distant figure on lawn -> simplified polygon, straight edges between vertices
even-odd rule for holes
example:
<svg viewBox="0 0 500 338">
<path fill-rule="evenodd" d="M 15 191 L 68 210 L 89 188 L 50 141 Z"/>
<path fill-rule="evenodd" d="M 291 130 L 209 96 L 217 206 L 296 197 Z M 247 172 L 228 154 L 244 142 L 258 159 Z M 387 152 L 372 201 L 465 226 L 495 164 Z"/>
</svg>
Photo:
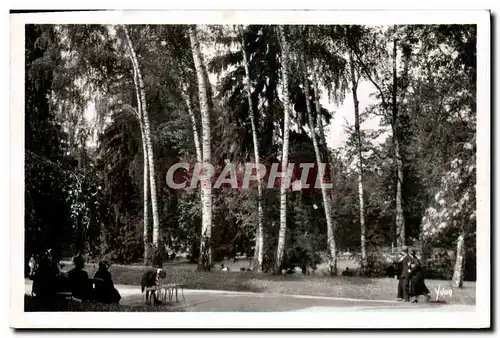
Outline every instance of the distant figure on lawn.
<svg viewBox="0 0 500 338">
<path fill-rule="evenodd" d="M 114 286 L 111 274 L 108 270 L 110 266 L 105 262 L 100 262 L 98 271 L 95 273 L 94 278 L 102 280 L 102 282 L 96 284 L 95 290 L 96 300 L 103 303 L 114 303 L 118 304 L 121 298 L 121 297 L 118 291 Z"/>
<path fill-rule="evenodd" d="M 73 258 L 74 268 L 68 272 L 68 275 L 72 296 L 78 299 L 84 300 L 84 301 L 93 299 L 93 293 L 92 284 L 91 284 L 87 273 L 84 269 L 85 263 L 83 257 L 79 254 Z"/>
<path fill-rule="evenodd" d="M 230 269 L 223 264 L 221 264 L 221 270 L 224 272 L 228 272 L 229 270 Z"/>
<path fill-rule="evenodd" d="M 349 270 L 349 267 L 345 267 L 347 268 L 342 272 L 342 276 L 353 276 L 353 274 L 351 270 Z"/>
<path fill-rule="evenodd" d="M 161 285 L 166 276 L 166 270 L 158 268 L 154 270 L 151 269 L 143 273 L 141 281 L 141 293 L 145 293 L 144 292 L 146 288 L 162 286 Z M 154 300 L 154 305 L 161 304 L 156 295 L 156 291 L 152 291 L 151 293 Z M 146 291 L 146 304 L 150 304 L 150 291 Z"/>
</svg>

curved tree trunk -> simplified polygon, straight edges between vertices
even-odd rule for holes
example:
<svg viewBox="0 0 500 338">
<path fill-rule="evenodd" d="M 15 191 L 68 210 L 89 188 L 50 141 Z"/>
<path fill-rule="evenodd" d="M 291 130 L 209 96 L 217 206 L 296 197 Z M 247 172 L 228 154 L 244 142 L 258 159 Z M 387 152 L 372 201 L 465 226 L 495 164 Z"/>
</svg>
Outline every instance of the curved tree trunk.
<svg viewBox="0 0 500 338">
<path fill-rule="evenodd" d="M 150 245 L 149 238 L 149 213 L 148 196 L 149 190 L 148 179 L 149 171 L 148 167 L 147 150 L 146 142 L 143 141 L 143 154 L 144 158 L 143 160 L 144 164 L 143 173 L 143 204 L 144 202 L 143 211 L 143 231 L 144 253 L 144 264 L 147 265 L 150 263 L 150 254 L 149 249 Z M 142 139 L 145 140 L 142 126 L 141 129 Z"/>
<path fill-rule="evenodd" d="M 147 265 L 150 263 L 150 254 L 149 250 L 150 246 L 149 233 L 149 207 L 148 202 L 149 188 L 148 179 L 149 181 L 148 150 L 144 127 L 144 120 L 143 116 L 144 114 L 140 92 L 140 86 L 138 80 L 138 74 L 136 65 L 133 54 L 134 49 L 126 26 L 123 26 L 126 35 L 129 52 L 133 66 L 133 76 L 136 95 L 137 106 L 136 117 L 139 123 L 141 132 L 141 137 L 143 149 L 143 226 L 144 264 Z"/>
<path fill-rule="evenodd" d="M 205 67 L 197 37 L 196 26 L 192 26 L 189 30 L 189 34 L 193 58 L 197 76 L 201 116 L 202 134 L 202 158 L 204 164 L 209 164 L 211 160 L 211 143 L 209 111 L 207 92 L 207 85 L 204 70 Z M 198 264 L 198 270 L 210 270 L 211 264 L 211 248 L 210 244 L 211 240 L 212 216 L 212 192 L 210 179 L 203 179 L 201 183 L 202 189 L 202 227 L 200 249 L 200 258 Z M 204 254 L 206 257 L 202 258 Z"/>
<path fill-rule="evenodd" d="M 399 131 L 399 123 L 397 101 L 397 74 L 396 59 L 397 53 L 396 44 L 396 40 L 394 40 L 393 47 L 393 73 L 392 108 L 392 128 L 393 132 L 394 154 L 396 165 L 397 176 L 396 193 L 396 222 L 397 244 L 400 247 L 406 245 L 405 224 L 402 197 L 403 174 L 402 167 L 402 161 L 400 152 Z"/>
<path fill-rule="evenodd" d="M 327 242 L 333 245 L 329 245 L 331 262 L 329 263 L 330 267 L 330 274 L 337 274 L 337 256 L 335 236 L 336 223 L 336 219 L 335 210 L 337 203 L 336 194 L 333 188 L 330 195 L 331 201 L 331 230 L 327 229 Z M 334 164 L 333 159 L 328 149 L 322 121 L 321 116 L 321 108 L 319 100 L 319 92 L 317 80 L 315 75 L 314 84 L 315 102 L 315 106 L 317 113 L 317 119 L 316 123 L 318 128 L 319 133 L 320 141 L 322 145 L 326 151 L 327 163 L 330 173 L 330 178 L 334 184 L 335 175 Z"/>
<path fill-rule="evenodd" d="M 282 52 L 281 50 L 282 64 L 281 69 L 284 86 L 283 93 L 284 117 L 283 135 L 282 164 L 281 171 L 287 171 L 288 163 L 289 141 L 290 108 L 289 102 L 288 81 L 288 56 L 289 50 L 287 41 L 284 32 L 284 28 L 281 24 L 278 28 L 279 36 L 281 42 Z M 286 205 L 287 201 L 287 193 L 285 183 L 286 179 L 281 181 L 280 188 L 280 224 L 278 237 L 278 241 L 274 271 L 276 274 L 280 274 L 281 266 L 284 254 L 287 223 L 286 221 L 287 211 Z"/>
<path fill-rule="evenodd" d="M 148 170 L 151 190 L 151 198 L 153 222 L 153 234 L 152 243 L 155 248 L 158 249 L 160 236 L 159 235 L 160 228 L 159 223 L 159 215 L 157 205 L 156 179 L 154 162 L 153 149 L 151 140 L 150 127 L 145 94 L 145 88 L 136 53 L 129 35 L 127 27 L 123 25 L 131 56 L 133 65 L 138 80 L 142 115 L 144 127 L 144 134 L 146 141 L 148 164 L 149 172 Z"/>
<path fill-rule="evenodd" d="M 320 166 L 322 162 L 321 160 L 321 156 L 316 135 L 316 131 L 314 121 L 312 114 L 311 105 L 309 97 L 309 85 L 307 75 L 307 67 L 306 62 L 302 62 L 303 64 L 303 79 L 304 91 L 306 103 L 306 108 L 309 125 L 311 132 L 311 136 L 315 153 L 317 165 Z M 324 208 L 326 221 L 327 225 L 327 240 L 328 246 L 330 253 L 331 258 L 335 257 L 336 247 L 334 231 L 331 212 L 331 206 L 327 192 L 321 184 L 321 189 Z M 330 262 L 331 270 L 333 273 L 335 270 L 335 264 L 332 262 Z"/>
<path fill-rule="evenodd" d="M 148 155 L 147 146 L 144 129 L 144 122 L 142 116 L 142 107 L 140 98 L 138 81 L 136 76 L 134 76 L 134 82 L 136 90 L 137 98 L 137 106 L 138 108 L 137 113 L 140 126 L 142 143 L 143 149 L 143 232 L 144 254 L 144 264 L 147 265 L 151 262 L 149 249 L 150 245 L 149 234 L 149 203 L 148 205 L 149 186 L 148 182 L 149 178 Z"/>
<path fill-rule="evenodd" d="M 146 95 L 140 67 L 135 50 L 127 28 L 124 24 L 123 26 L 129 47 L 132 62 L 139 85 L 139 89 L 141 108 L 141 116 L 143 120 L 144 130 L 144 137 L 146 140 L 146 147 L 147 151 L 149 180 L 151 187 L 151 204 L 153 212 L 153 246 L 158 249 L 159 248 L 160 230 L 160 219 L 158 213 L 158 206 L 156 194 L 156 180 L 153 151 L 153 146 L 151 142 L 151 128 L 149 123 L 149 119 L 146 102 Z"/>
<path fill-rule="evenodd" d="M 352 92 L 354 105 L 355 119 L 355 127 L 358 161 L 358 187 L 359 209 L 361 240 L 361 267 L 362 269 L 366 267 L 367 260 L 366 251 L 366 228 L 365 221 L 364 200 L 363 177 L 363 169 L 362 146 L 360 127 L 359 106 L 359 102 L 357 96 L 357 89 L 359 77 L 356 76 L 356 72 L 353 57 L 351 51 L 350 58 L 351 79 L 352 87 Z"/>
<path fill-rule="evenodd" d="M 240 33 L 242 41 L 241 42 L 241 49 L 243 56 L 243 60 L 245 71 L 245 75 L 244 80 L 246 89 L 249 108 L 249 113 L 251 124 L 254 153 L 255 163 L 257 167 L 260 163 L 259 150 L 259 145 L 257 135 L 257 131 L 251 96 L 251 92 L 250 75 L 246 51 L 245 48 L 245 42 L 242 34 Z M 258 183 L 257 187 L 258 191 L 258 222 L 255 236 L 256 240 L 254 263 L 253 270 L 259 272 L 262 270 L 263 256 L 263 218 L 264 216 L 262 202 L 262 185 L 260 171 L 257 169 L 257 177 Z"/>
</svg>

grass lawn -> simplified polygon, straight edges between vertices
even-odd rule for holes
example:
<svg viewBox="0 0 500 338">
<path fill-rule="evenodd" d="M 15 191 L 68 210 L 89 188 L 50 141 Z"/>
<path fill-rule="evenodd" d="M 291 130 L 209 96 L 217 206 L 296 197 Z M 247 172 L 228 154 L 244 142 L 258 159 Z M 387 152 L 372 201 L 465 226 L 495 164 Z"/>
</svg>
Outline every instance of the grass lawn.
<svg viewBox="0 0 500 338">
<path fill-rule="evenodd" d="M 397 280 L 386 278 L 332 277 L 321 274 L 306 276 L 300 273 L 278 276 L 263 273 L 241 272 L 233 267 L 230 272 L 215 271 L 211 272 L 196 272 L 196 265 L 182 262 L 176 262 L 164 265 L 167 272 L 167 281 L 183 284 L 186 289 L 202 289 L 267 293 L 292 294 L 301 295 L 339 297 L 378 300 L 396 300 Z M 136 265 L 111 265 L 110 270 L 115 284 L 135 285 L 139 287 L 142 274 L 147 267 Z M 475 282 L 464 282 L 464 287 L 460 289 L 452 289 L 452 295 L 439 295 L 439 301 L 451 304 L 458 304 L 475 305 Z M 447 290 L 451 289 L 451 281 L 435 280 L 426 280 L 426 284 L 431 292 L 432 300 L 436 300 L 436 289 Z M 91 278 L 97 270 L 97 265 L 87 264 L 86 270 Z M 67 264 L 65 269 L 70 269 L 71 265 Z M 247 261 L 239 264 L 248 265 Z"/>
</svg>

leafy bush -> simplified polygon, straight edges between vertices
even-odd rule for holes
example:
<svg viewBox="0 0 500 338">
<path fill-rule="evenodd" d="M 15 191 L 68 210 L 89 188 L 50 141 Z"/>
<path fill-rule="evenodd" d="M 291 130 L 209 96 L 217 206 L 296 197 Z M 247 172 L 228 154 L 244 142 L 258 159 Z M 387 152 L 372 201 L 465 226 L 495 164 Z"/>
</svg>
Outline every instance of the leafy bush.
<svg viewBox="0 0 500 338">
<path fill-rule="evenodd" d="M 316 270 L 317 265 L 321 263 L 322 260 L 319 254 L 310 251 L 299 246 L 297 246 L 292 249 L 288 250 L 285 254 L 284 260 L 281 268 L 291 272 L 297 267 L 301 268 L 303 274 L 308 274 L 311 269 Z"/>
<path fill-rule="evenodd" d="M 114 263 L 125 264 L 134 263 L 140 261 L 142 261 L 144 252 L 142 226 L 138 226 L 137 222 L 130 222 L 132 223 L 121 228 L 115 238 L 112 239 L 109 244 L 108 251 L 105 255 L 104 259 Z"/>
<path fill-rule="evenodd" d="M 360 275 L 368 277 L 381 277 L 385 276 L 387 268 L 389 264 L 384 256 L 376 253 L 372 253 L 367 255 L 367 263 L 365 267 L 360 270 Z"/>
<path fill-rule="evenodd" d="M 444 250 L 440 250 L 442 251 L 437 251 L 431 255 L 431 257 L 425 262 L 426 268 L 426 278 L 431 279 L 436 279 L 451 280 L 453 275 L 454 263 L 452 257 Z"/>
</svg>

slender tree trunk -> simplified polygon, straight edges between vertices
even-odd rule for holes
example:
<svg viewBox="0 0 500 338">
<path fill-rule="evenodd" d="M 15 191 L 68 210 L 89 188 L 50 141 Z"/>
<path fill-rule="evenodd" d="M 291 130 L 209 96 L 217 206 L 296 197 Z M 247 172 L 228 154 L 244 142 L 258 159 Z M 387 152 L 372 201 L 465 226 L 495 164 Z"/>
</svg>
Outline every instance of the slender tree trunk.
<svg viewBox="0 0 500 338">
<path fill-rule="evenodd" d="M 150 254 L 149 249 L 150 245 L 149 238 L 149 210 L 148 199 L 149 191 L 148 178 L 149 172 L 148 168 L 147 149 L 144 141 L 143 143 L 144 162 L 143 175 L 143 209 L 143 232 L 144 254 L 144 264 L 147 265 L 150 263 Z"/>
<path fill-rule="evenodd" d="M 284 119 L 283 134 L 282 164 L 281 171 L 287 171 L 288 163 L 289 141 L 290 108 L 289 103 L 288 80 L 288 56 L 289 50 L 283 27 L 281 24 L 278 29 L 282 50 L 281 54 L 282 60 L 281 71 L 284 85 L 283 90 Z M 274 271 L 276 274 L 280 274 L 281 267 L 284 254 L 287 224 L 286 220 L 287 214 L 287 192 L 284 182 L 287 181 L 282 179 L 280 186 L 280 225 L 278 237 L 278 241 Z"/>
<path fill-rule="evenodd" d="M 198 131 L 196 118 L 192 109 L 190 97 L 189 97 L 187 85 L 183 85 L 182 92 L 183 93 L 181 93 L 187 107 L 188 113 L 191 121 L 192 127 L 193 136 L 194 140 L 196 157 L 198 162 L 200 163 L 203 161 L 202 158 L 202 151 L 200 142 L 199 137 L 199 133 Z"/>
<path fill-rule="evenodd" d="M 259 150 L 259 145 L 257 135 L 257 131 L 251 96 L 251 92 L 250 75 L 246 51 L 245 48 L 245 42 L 241 31 L 241 48 L 243 56 L 243 60 L 245 71 L 245 75 L 244 80 L 246 89 L 249 108 L 249 113 L 251 124 L 253 142 L 255 163 L 257 167 L 260 163 Z M 262 202 L 262 189 L 260 171 L 257 169 L 257 177 L 258 183 L 257 187 L 258 191 L 258 222 L 255 236 L 256 240 L 254 263 L 253 270 L 259 272 L 262 270 L 263 254 L 263 216 L 264 218 Z"/>
<path fill-rule="evenodd" d="M 329 263 L 330 269 L 330 274 L 337 274 L 337 256 L 335 236 L 336 224 L 336 214 L 335 210 L 337 203 L 336 194 L 333 188 L 330 195 L 331 203 L 331 229 L 327 229 L 327 243 L 329 243 L 330 256 L 331 262 Z M 321 108 L 319 100 L 319 94 L 318 83 L 315 75 L 314 84 L 315 102 L 315 106 L 317 114 L 317 120 L 316 125 L 317 125 L 321 142 L 322 145 L 326 151 L 327 164 L 330 172 L 330 178 L 335 185 L 334 179 L 336 178 L 334 167 L 334 162 L 332 157 L 328 149 L 322 121 L 321 116 Z"/>
<path fill-rule="evenodd" d="M 106 253 L 107 249 L 106 232 L 106 228 L 104 222 L 100 222 L 100 254 L 103 258 Z"/>
<path fill-rule="evenodd" d="M 160 218 L 158 212 L 158 205 L 156 193 L 156 178 L 153 151 L 153 146 L 151 140 L 151 128 L 149 123 L 149 119 L 146 102 L 146 91 L 144 86 L 144 82 L 135 50 L 129 35 L 127 27 L 123 25 L 129 48 L 133 66 L 138 80 L 142 115 L 144 127 L 144 136 L 146 140 L 146 145 L 147 151 L 149 180 L 151 187 L 151 204 L 153 212 L 153 246 L 157 249 L 159 248 L 160 232 Z"/>
<path fill-rule="evenodd" d="M 159 241 L 160 237 L 159 232 L 160 231 L 159 218 L 157 203 L 156 181 L 153 150 L 150 132 L 150 126 L 145 94 L 145 88 L 136 53 L 127 29 L 126 25 L 123 25 L 128 44 L 133 66 L 138 80 L 142 115 L 144 127 L 144 134 L 146 141 L 150 186 L 151 190 L 151 198 L 153 222 L 153 237 L 152 239 L 153 245 L 157 250 L 159 247 Z"/>
<path fill-rule="evenodd" d="M 457 240 L 456 260 L 455 263 L 453 276 L 452 281 L 453 286 L 456 287 L 462 288 L 463 284 L 465 265 L 466 247 L 465 242 L 465 238 L 466 232 L 465 234 L 464 220 Z"/>
<path fill-rule="evenodd" d="M 191 121 L 195 146 L 195 150 L 197 162 L 201 164 L 203 161 L 202 155 L 202 151 L 196 118 L 192 109 L 191 102 L 187 85 L 183 85 L 183 88 L 181 89 L 183 98 L 186 104 Z M 200 201 L 202 204 L 204 203 L 203 190 L 200 186 Z M 200 250 L 198 261 L 201 262 L 202 256 L 202 251 Z"/>
<path fill-rule="evenodd" d="M 355 127 L 358 161 L 358 187 L 359 209 L 361 240 L 361 267 L 365 269 L 367 260 L 366 253 L 366 229 L 365 220 L 364 201 L 363 178 L 363 169 L 362 146 L 360 127 L 359 104 L 357 93 L 357 88 L 359 79 L 356 75 L 355 67 L 353 57 L 351 51 L 350 58 L 351 78 L 355 117 Z"/>
<path fill-rule="evenodd" d="M 143 149 L 143 235 L 144 255 L 143 260 L 145 266 L 149 265 L 151 261 L 150 258 L 149 221 L 149 181 L 148 154 L 144 128 L 143 112 L 140 95 L 140 89 L 137 76 L 136 68 L 133 66 L 133 76 L 136 95 L 137 109 L 136 116 L 139 122 L 141 133 L 141 137 Z"/>
<path fill-rule="evenodd" d="M 192 26 L 189 31 L 190 40 L 194 64 L 196 69 L 198 84 L 201 116 L 202 132 L 202 156 L 204 164 L 210 164 L 211 158 L 211 143 L 209 110 L 207 92 L 207 85 L 204 72 L 204 63 L 197 37 L 196 26 Z M 209 270 L 211 266 L 211 247 L 212 209 L 212 192 L 210 179 L 204 179 L 201 184 L 202 186 L 202 228 L 200 248 L 200 258 L 198 266 L 199 270 Z M 204 253 L 204 248 L 207 248 L 207 256 L 205 260 L 205 264 L 203 264 L 204 260 L 202 256 Z"/>
<path fill-rule="evenodd" d="M 144 254 L 144 264 L 147 265 L 151 262 L 149 248 L 150 248 L 149 231 L 149 197 L 149 184 L 148 182 L 149 178 L 148 157 L 147 144 L 145 136 L 144 127 L 144 122 L 142 116 L 142 108 L 139 91 L 139 87 L 138 83 L 137 78 L 134 73 L 134 82 L 136 90 L 138 111 L 137 117 L 139 121 L 140 126 L 142 143 L 143 147 L 143 232 Z"/>
<path fill-rule="evenodd" d="M 321 156 L 316 135 L 316 133 L 309 96 L 309 86 L 307 74 L 306 62 L 302 62 L 303 64 L 303 74 L 304 88 L 306 104 L 306 108 L 311 136 L 315 153 L 318 169 L 322 162 L 321 160 Z M 327 192 L 323 186 L 321 186 L 321 189 L 326 220 L 327 226 L 327 241 L 331 257 L 336 257 L 336 246 L 331 211 L 331 207 L 329 199 Z M 331 271 L 334 272 L 334 266 L 332 263 Z"/>
<path fill-rule="evenodd" d="M 394 148 L 394 154 L 396 165 L 397 174 L 396 197 L 396 222 L 397 242 L 398 246 L 404 246 L 406 241 L 404 212 L 403 208 L 402 195 L 403 175 L 401 154 L 400 153 L 399 130 L 399 123 L 397 101 L 397 65 L 396 61 L 397 51 L 397 43 L 394 39 L 393 48 L 393 78 L 392 101 L 392 108 L 393 112 L 392 121 L 393 138 Z"/>
</svg>

